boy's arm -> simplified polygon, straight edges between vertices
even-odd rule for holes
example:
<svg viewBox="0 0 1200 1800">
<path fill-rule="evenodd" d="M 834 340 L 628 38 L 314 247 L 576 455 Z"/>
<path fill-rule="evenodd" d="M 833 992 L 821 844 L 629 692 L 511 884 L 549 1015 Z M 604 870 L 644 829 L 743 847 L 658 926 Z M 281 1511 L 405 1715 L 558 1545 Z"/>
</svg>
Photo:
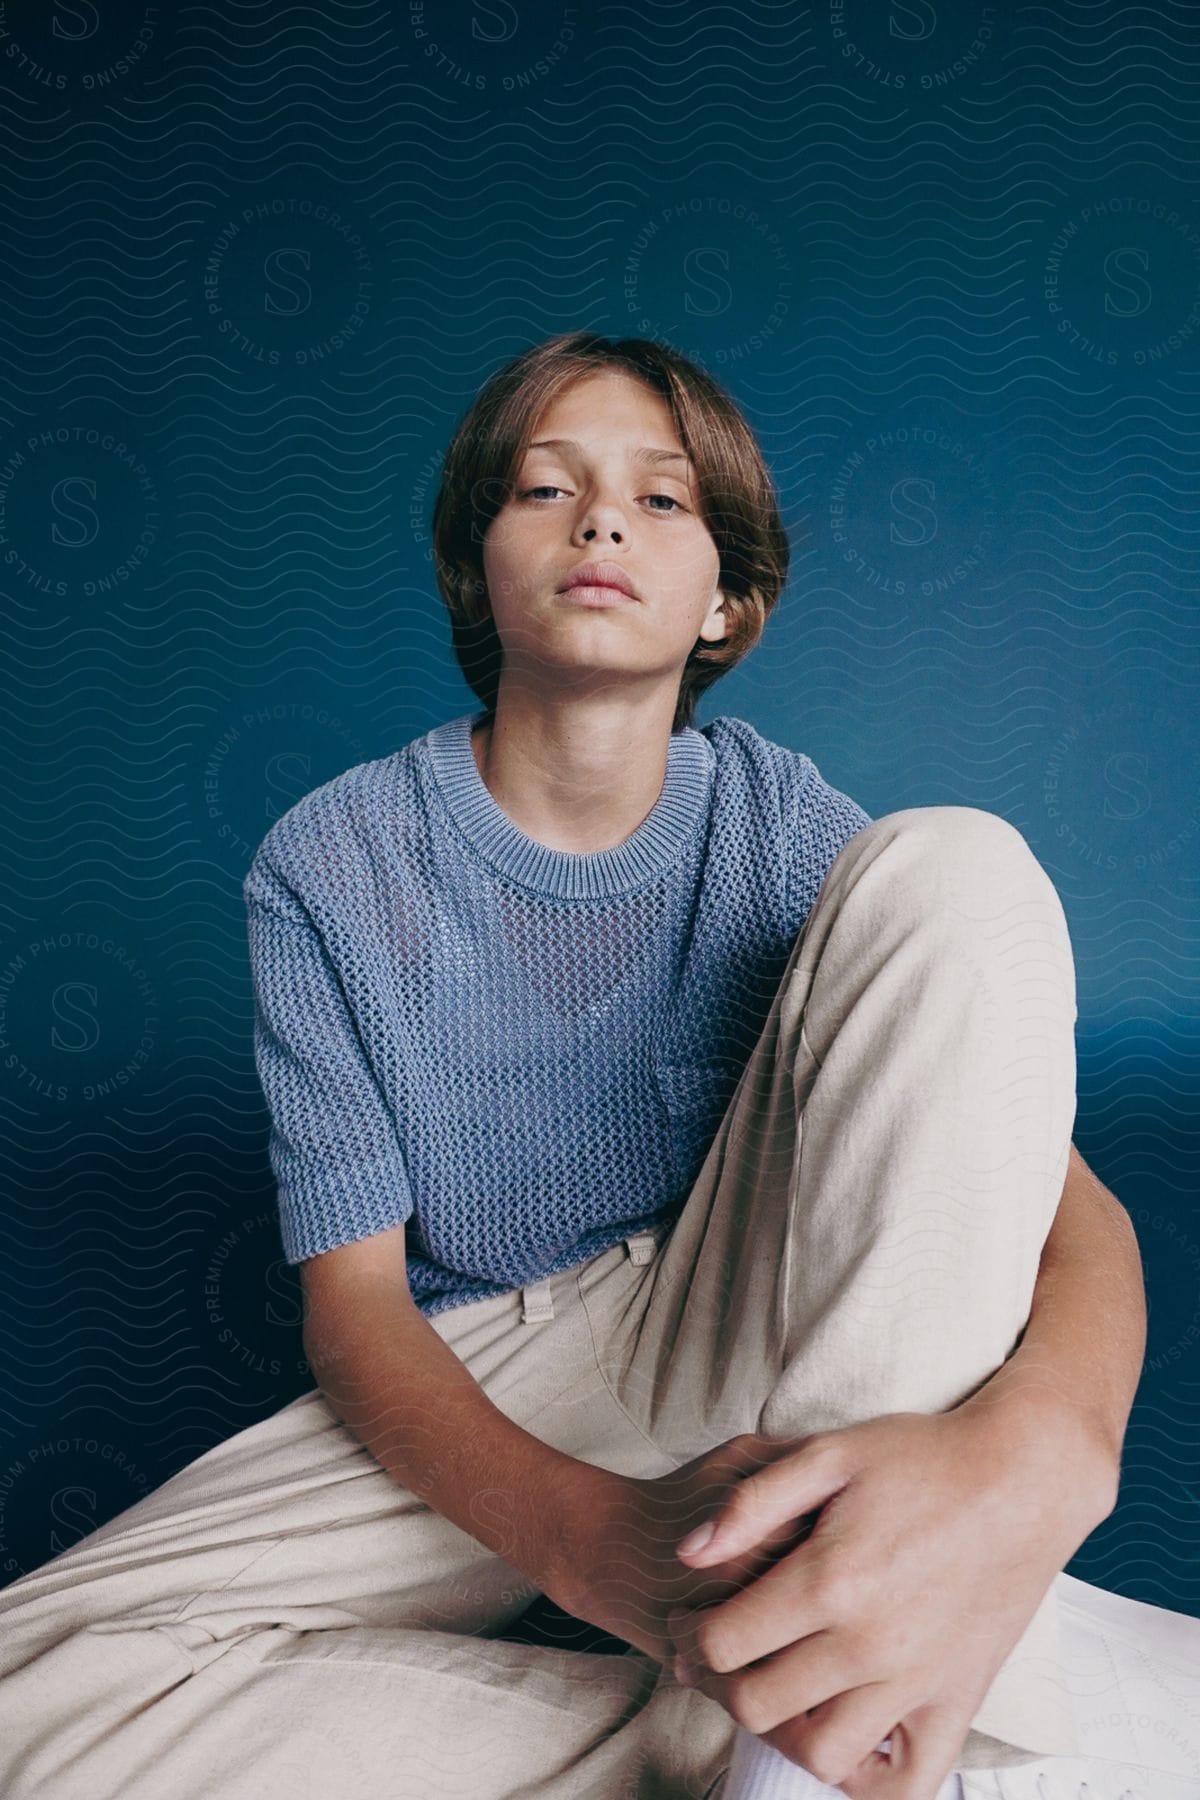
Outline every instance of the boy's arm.
<svg viewBox="0 0 1200 1800">
<path fill-rule="evenodd" d="M 672 1646 L 691 1665 L 693 1684 L 740 1719 L 755 1713 L 754 1730 L 795 1761 L 812 1766 L 814 1732 L 834 1783 L 866 1756 L 895 1721 L 905 1692 L 938 1697 L 904 1717 L 908 1758 L 955 1759 L 973 1721 L 987 1733 L 1003 1735 L 1003 1710 L 990 1687 L 1056 1576 L 1117 1502 L 1122 1442 L 1144 1358 L 1146 1295 L 1133 1221 L 1072 1148 L 1057 1214 L 1044 1244 L 1028 1320 L 1017 1348 L 989 1380 L 945 1415 L 899 1414 L 821 1435 L 763 1463 L 711 1516 L 719 1529 L 705 1549 L 687 1553 L 691 1568 L 742 1554 L 776 1528 L 836 1498 L 843 1508 L 839 1525 L 824 1541 L 816 1532 L 758 1582 L 759 1602 L 752 1610 L 734 1600 L 667 1617 Z M 851 1663 L 875 1678 L 826 1701 L 816 1725 L 807 1717 L 823 1671 L 810 1669 L 787 1696 L 759 1672 L 790 1637 L 797 1649 L 818 1626 L 836 1654 L 840 1630 L 852 1646 Z M 846 1564 L 827 1597 L 819 1592 L 836 1560 Z M 970 1633 L 963 1633 L 962 1596 L 971 1595 Z M 887 1691 L 889 1678 L 901 1702 L 893 1713 Z M 943 1650 L 953 1640 L 958 1652 L 949 1666 Z"/>
<path fill-rule="evenodd" d="M 1147 1320 L 1142 1263 L 1135 1230 L 1126 1208 L 1097 1178 L 1072 1144 L 1066 1179 L 1056 1217 L 1044 1245 L 1028 1321 L 1018 1348 L 993 1376 L 962 1405 L 984 1415 L 992 1408 L 1001 1432 L 1008 1421 L 1027 1419 L 1037 1430 L 1066 1431 L 1085 1459 L 1080 1468 L 1092 1468 L 1098 1494 L 1109 1496 L 1109 1510 L 1115 1505 L 1124 1435 L 1143 1366 Z"/>
<path fill-rule="evenodd" d="M 562 1544 L 568 1520 L 568 1477 L 578 1477 L 584 1464 L 542 1442 L 503 1414 L 413 1301 L 404 1270 L 403 1227 L 331 1251 L 301 1265 L 305 1299 L 304 1346 L 315 1379 L 340 1417 L 398 1483 L 529 1578 L 531 1602 L 540 1591 L 555 1597 L 564 1563 Z"/>
<path fill-rule="evenodd" d="M 366 1235 L 299 1261 L 304 1298 L 304 1345 L 313 1376 L 342 1420 L 398 1482 L 549 1592 L 556 1578 L 558 1540 L 565 1521 L 559 1499 L 561 1477 L 584 1467 L 515 1425 L 491 1401 L 411 1298 L 407 1276 L 404 1218 L 414 1210 L 397 1124 L 374 1075 L 335 964 L 305 904 L 273 862 L 264 843 L 244 883 L 255 1002 L 255 1058 L 271 1118 L 270 1158 L 277 1181 L 285 1246 L 301 1249 L 316 1236 L 313 1222 L 332 1214 Z"/>
</svg>

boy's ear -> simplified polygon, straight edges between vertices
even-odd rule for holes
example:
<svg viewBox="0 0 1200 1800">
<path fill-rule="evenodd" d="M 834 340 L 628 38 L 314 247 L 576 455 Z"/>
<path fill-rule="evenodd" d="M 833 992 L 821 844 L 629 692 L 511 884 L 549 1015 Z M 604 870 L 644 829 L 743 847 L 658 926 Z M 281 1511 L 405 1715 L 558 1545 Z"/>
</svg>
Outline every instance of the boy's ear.
<svg viewBox="0 0 1200 1800">
<path fill-rule="evenodd" d="M 703 641 L 714 643 L 722 641 L 728 635 L 729 621 L 727 613 L 723 610 L 716 611 L 712 609 L 701 627 L 699 635 Z M 714 599 L 714 608 L 723 608 L 726 598 L 723 590 L 718 589 Z"/>
</svg>

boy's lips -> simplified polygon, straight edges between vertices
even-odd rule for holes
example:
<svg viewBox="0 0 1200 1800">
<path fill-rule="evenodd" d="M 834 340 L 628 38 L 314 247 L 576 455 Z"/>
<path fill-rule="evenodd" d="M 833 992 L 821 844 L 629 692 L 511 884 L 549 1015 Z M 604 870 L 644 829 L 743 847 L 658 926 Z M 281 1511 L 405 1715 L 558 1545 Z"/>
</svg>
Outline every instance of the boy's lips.
<svg viewBox="0 0 1200 1800">
<path fill-rule="evenodd" d="M 610 561 L 600 562 L 590 562 L 579 565 L 566 579 L 560 592 L 568 592 L 577 587 L 603 588 L 614 589 L 635 600 L 639 598 L 631 580 L 619 564 Z"/>
</svg>

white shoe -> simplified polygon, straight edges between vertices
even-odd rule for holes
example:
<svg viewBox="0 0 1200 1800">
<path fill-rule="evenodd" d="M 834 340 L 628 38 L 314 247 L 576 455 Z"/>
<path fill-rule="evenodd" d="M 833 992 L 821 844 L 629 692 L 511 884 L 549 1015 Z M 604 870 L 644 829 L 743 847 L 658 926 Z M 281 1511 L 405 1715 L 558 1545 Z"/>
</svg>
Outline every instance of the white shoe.
<svg viewBox="0 0 1200 1800">
<path fill-rule="evenodd" d="M 1129 1599 L 1062 1573 L 1056 1578 L 1065 1673 L 1070 1689 L 1082 1754 L 1078 1757 L 1049 1757 L 1009 1768 L 961 1772 L 965 1800 L 1200 1800 L 1200 1619 Z"/>
<path fill-rule="evenodd" d="M 961 1772 L 959 1776 L 965 1800 L 1200 1800 L 1200 1778 L 1126 1764 L 1106 1763 L 1093 1758 L 1052 1758 L 1028 1764 L 997 1770 Z"/>
</svg>

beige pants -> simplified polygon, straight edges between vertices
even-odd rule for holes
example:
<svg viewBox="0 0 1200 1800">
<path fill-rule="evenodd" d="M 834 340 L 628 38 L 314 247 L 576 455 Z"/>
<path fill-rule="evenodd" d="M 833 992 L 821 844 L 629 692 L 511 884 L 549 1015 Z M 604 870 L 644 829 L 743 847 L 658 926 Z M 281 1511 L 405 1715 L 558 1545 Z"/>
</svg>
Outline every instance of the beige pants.
<svg viewBox="0 0 1200 1800">
<path fill-rule="evenodd" d="M 744 1430 L 796 1436 L 899 1410 L 944 1411 L 969 1396 L 1012 1352 L 1027 1319 L 1042 1246 L 1062 1191 L 1075 1112 L 1074 969 L 1065 918 L 1055 889 L 1017 831 L 974 807 L 926 807 L 879 817 L 841 851 L 792 953 L 765 1026 L 675 1227 L 619 1245 L 543 1283 L 448 1310 L 432 1321 L 498 1406 L 542 1439 L 587 1462 L 632 1475 L 655 1476 Z M 0 1594 L 0 1793 L 13 1800 L 318 1800 L 487 1800 L 703 1796 L 729 1762 L 736 1726 L 725 1710 L 637 1650 L 618 1656 L 501 1639 L 536 1594 L 521 1573 L 394 1482 L 314 1390 L 215 1447 L 130 1508 Z M 1052 1585 L 977 1714 L 958 1766 L 975 1769 L 1079 1752 Z"/>
</svg>

